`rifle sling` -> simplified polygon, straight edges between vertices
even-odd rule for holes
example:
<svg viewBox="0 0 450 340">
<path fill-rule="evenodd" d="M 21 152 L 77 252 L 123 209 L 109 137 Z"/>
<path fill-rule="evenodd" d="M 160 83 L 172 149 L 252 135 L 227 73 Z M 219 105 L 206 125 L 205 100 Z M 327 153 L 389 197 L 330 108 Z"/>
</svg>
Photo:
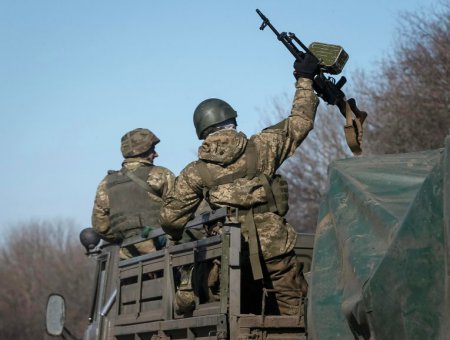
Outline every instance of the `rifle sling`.
<svg viewBox="0 0 450 340">
<path fill-rule="evenodd" d="M 361 146 L 363 131 L 362 123 L 359 118 L 353 119 L 353 112 L 351 107 L 345 97 L 344 97 L 338 105 L 338 107 L 341 112 L 345 117 L 346 121 L 344 128 L 345 138 L 346 136 L 346 141 L 350 149 L 353 153 L 357 155 L 363 151 Z"/>
<path fill-rule="evenodd" d="M 146 191 L 154 195 L 159 197 L 157 193 L 153 190 L 147 182 L 141 179 L 133 173 L 124 168 L 121 172 L 136 184 Z"/>
<path fill-rule="evenodd" d="M 243 233 L 248 235 L 249 258 L 252 271 L 253 279 L 255 280 L 259 280 L 263 278 L 263 275 L 261 263 L 261 258 L 259 250 L 257 231 L 253 215 L 253 209 L 249 209 L 247 213 L 244 222 L 242 226 L 243 230 Z"/>
</svg>

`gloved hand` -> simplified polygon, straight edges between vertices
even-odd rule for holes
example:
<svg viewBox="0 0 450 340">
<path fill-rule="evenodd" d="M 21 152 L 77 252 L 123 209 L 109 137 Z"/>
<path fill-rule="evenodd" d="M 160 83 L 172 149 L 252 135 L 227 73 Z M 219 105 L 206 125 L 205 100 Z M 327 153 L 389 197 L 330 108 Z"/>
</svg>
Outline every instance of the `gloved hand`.
<svg viewBox="0 0 450 340">
<path fill-rule="evenodd" d="M 316 58 L 309 54 L 305 54 L 304 58 L 300 61 L 296 60 L 294 63 L 294 76 L 296 79 L 300 78 L 304 78 L 313 79 L 315 75 L 319 74 L 319 65 Z"/>
</svg>

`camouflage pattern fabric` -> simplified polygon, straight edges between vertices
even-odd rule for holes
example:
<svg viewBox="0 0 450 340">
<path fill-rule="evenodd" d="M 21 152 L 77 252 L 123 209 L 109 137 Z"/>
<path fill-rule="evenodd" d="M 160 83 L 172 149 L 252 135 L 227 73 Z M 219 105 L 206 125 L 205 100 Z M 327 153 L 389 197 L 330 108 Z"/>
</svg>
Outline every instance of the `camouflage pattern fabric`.
<svg viewBox="0 0 450 340">
<path fill-rule="evenodd" d="M 109 216 L 110 209 L 109 200 L 106 188 L 107 178 L 106 176 L 98 186 L 95 199 L 92 215 L 92 227 L 107 240 L 112 242 L 117 241 L 115 237 L 111 232 L 111 228 Z M 163 199 L 172 188 L 174 183 L 175 177 L 173 173 L 166 168 L 159 166 L 152 166 L 151 170 L 148 175 L 147 182 L 155 194 L 148 192 L 149 199 L 159 202 Z M 142 165 L 151 165 L 152 163 L 148 160 L 144 158 L 126 158 L 122 164 L 128 171 L 132 172 Z M 149 240 L 148 245 L 144 242 L 135 245 L 137 249 L 139 247 L 138 251 L 146 251 L 149 249 L 154 249 L 153 240 Z"/>
<path fill-rule="evenodd" d="M 289 117 L 251 137 L 255 144 L 258 155 L 257 171 L 271 177 L 286 159 L 293 154 L 312 128 L 318 103 L 318 99 L 312 88 L 312 80 L 299 78 L 296 84 L 296 91 L 291 112 Z M 175 241 L 181 238 L 184 226 L 193 216 L 195 211 L 204 197 L 203 193 L 206 186 L 199 174 L 197 161 L 188 165 L 177 178 L 174 188 L 165 198 L 161 210 L 160 220 L 163 228 Z M 248 140 L 245 135 L 232 129 L 226 129 L 209 134 L 199 149 L 199 158 L 204 161 L 211 172 L 223 176 L 237 171 L 241 168 L 247 166 L 244 151 Z M 262 255 L 266 260 L 280 255 L 289 253 L 295 245 L 296 235 L 292 226 L 282 217 L 274 213 L 254 213 L 254 219 L 259 239 Z M 260 184 L 248 185 L 246 178 L 240 178 L 237 183 L 221 185 L 209 190 L 209 196 L 205 198 L 214 209 L 224 206 L 242 207 L 243 202 L 262 203 L 265 199 L 264 190 Z M 251 188 L 252 192 L 243 192 L 236 189 L 245 188 Z"/>
<path fill-rule="evenodd" d="M 154 239 L 150 239 L 139 243 L 136 243 L 134 246 L 136 250 L 139 254 L 147 254 L 156 251 L 157 249 L 153 240 Z M 126 248 L 120 248 L 119 253 L 120 260 L 121 259 L 128 259 L 133 257 L 133 254 Z"/>
<path fill-rule="evenodd" d="M 138 128 L 126 133 L 121 139 L 121 150 L 123 157 L 128 158 L 137 156 L 149 150 L 153 146 L 154 146 L 160 142 L 159 138 L 155 135 L 150 130 L 143 128 Z"/>
<path fill-rule="evenodd" d="M 266 311 L 270 314 L 293 315 L 303 315 L 302 304 L 302 295 L 306 294 L 304 285 L 307 283 L 300 274 L 295 254 L 292 252 L 284 256 L 267 261 L 265 264 L 270 281 L 265 284 L 266 288 L 272 286 L 274 291 L 273 296 L 269 292 L 269 300 L 267 304 L 268 308 L 273 308 L 273 306 L 278 306 L 278 310 L 272 311 Z M 275 299 L 274 303 L 270 303 L 271 298 Z"/>
<path fill-rule="evenodd" d="M 241 310 L 243 314 L 254 314 L 259 315 L 263 313 L 264 308 L 264 315 L 299 315 L 300 318 L 304 313 L 303 299 L 306 295 L 307 291 L 307 284 L 301 272 L 294 252 L 291 252 L 267 261 L 263 265 L 264 279 L 259 281 L 254 281 L 249 278 L 251 270 L 249 261 L 244 260 L 241 266 L 241 272 L 243 276 L 241 290 L 242 288 Z M 264 289 L 268 291 L 264 297 Z"/>
<path fill-rule="evenodd" d="M 194 265 L 190 265 L 179 268 L 180 272 L 180 276 L 179 283 L 176 290 L 174 304 L 175 308 L 175 312 L 179 315 L 191 312 L 195 309 L 196 303 L 196 295 L 194 291 L 193 283 L 194 269 Z"/>
</svg>

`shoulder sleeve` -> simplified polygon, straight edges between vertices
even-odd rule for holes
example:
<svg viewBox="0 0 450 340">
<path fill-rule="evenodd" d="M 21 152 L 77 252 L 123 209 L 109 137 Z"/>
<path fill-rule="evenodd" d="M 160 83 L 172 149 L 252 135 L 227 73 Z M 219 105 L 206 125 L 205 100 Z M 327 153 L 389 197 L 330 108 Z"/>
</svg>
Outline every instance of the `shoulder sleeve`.
<svg viewBox="0 0 450 340">
<path fill-rule="evenodd" d="M 301 143 L 312 129 L 318 104 L 318 99 L 312 88 L 312 80 L 300 78 L 296 83 L 296 89 L 290 114 L 287 118 L 265 129 L 253 137 L 259 148 L 262 162 L 261 167 L 267 171 L 264 172 L 275 172 L 287 158 L 292 155 Z"/>
<path fill-rule="evenodd" d="M 161 224 L 166 233 L 176 240 L 180 239 L 185 225 L 192 217 L 203 198 L 201 179 L 196 169 L 196 162 L 193 162 L 186 167 L 175 180 L 173 189 L 169 191 L 163 202 L 161 210 L 160 219 Z"/>
<path fill-rule="evenodd" d="M 163 199 L 172 188 L 174 184 L 175 178 L 174 174 L 168 169 L 164 167 L 158 166 L 153 166 L 151 170 L 148 175 L 147 182 L 151 188 L 157 195 L 159 197 Z"/>
<path fill-rule="evenodd" d="M 110 228 L 109 214 L 110 210 L 109 205 L 109 200 L 106 189 L 107 180 L 105 176 L 99 185 L 97 189 L 93 208 L 91 222 L 92 220 L 92 226 L 96 231 L 104 236 L 107 235 Z"/>
</svg>

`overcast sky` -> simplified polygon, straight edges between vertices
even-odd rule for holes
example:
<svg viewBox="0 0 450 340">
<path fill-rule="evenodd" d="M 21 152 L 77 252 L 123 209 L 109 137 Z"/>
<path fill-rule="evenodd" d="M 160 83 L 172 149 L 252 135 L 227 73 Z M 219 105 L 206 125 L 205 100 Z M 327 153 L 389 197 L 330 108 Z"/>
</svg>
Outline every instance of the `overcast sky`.
<svg viewBox="0 0 450 340">
<path fill-rule="evenodd" d="M 405 11 L 428 10 L 439 3 L 433 0 L 391 0 L 251 1 L 156 1 L 144 0 L 122 1 L 0 0 L 0 148 L 3 159 L 0 169 L 0 229 L 33 219 L 71 218 L 82 228 L 90 226 L 90 216 L 96 188 L 108 169 L 119 169 L 121 164 L 120 139 L 125 132 L 138 127 L 148 127 L 162 140 L 157 149 L 160 156 L 155 163 L 169 168 L 177 175 L 187 163 L 195 159 L 199 143 L 192 122 L 192 114 L 198 103 L 207 98 L 216 97 L 227 101 L 237 110 L 239 128 L 249 136 L 262 127 L 260 114 L 276 96 L 294 93 L 293 59 L 269 29 L 259 31 L 261 21 L 254 9 L 259 8 L 280 31 L 293 31 L 307 45 L 315 40 L 342 45 L 350 56 L 344 72 L 351 86 L 351 73 L 358 69 L 374 71 L 379 60 L 389 52 L 395 42 L 399 14 Z"/>
</svg>

